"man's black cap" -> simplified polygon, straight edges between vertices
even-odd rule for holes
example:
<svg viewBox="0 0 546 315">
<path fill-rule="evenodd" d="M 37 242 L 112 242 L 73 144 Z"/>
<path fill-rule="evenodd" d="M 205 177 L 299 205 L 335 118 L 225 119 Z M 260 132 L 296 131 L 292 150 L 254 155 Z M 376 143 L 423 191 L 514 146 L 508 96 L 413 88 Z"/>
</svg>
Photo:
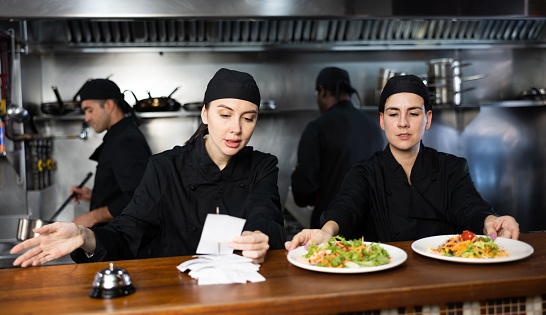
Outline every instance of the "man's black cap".
<svg viewBox="0 0 546 315">
<path fill-rule="evenodd" d="M 106 79 L 93 79 L 86 82 L 79 92 L 81 102 L 82 101 L 91 99 L 94 100 L 101 100 L 112 99 L 123 100 L 124 97 L 119 88 L 113 81 Z"/>
<path fill-rule="evenodd" d="M 319 86 L 327 87 L 328 88 L 333 87 L 337 87 L 339 90 L 339 85 L 343 83 L 346 86 L 350 89 L 352 93 L 357 92 L 351 85 L 351 84 L 348 72 L 342 69 L 335 67 L 326 67 L 320 71 L 316 79 L 316 89 L 318 90 Z"/>
</svg>

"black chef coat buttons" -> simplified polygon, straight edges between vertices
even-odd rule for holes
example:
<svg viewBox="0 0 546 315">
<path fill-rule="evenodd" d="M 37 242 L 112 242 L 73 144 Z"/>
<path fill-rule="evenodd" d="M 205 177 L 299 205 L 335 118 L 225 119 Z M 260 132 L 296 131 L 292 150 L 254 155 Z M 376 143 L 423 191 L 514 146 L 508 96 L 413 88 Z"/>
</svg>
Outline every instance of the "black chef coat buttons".
<svg viewBox="0 0 546 315">
<path fill-rule="evenodd" d="M 245 188 L 246 186 L 246 184 L 242 183 L 238 185 L 241 187 L 239 188 Z"/>
<path fill-rule="evenodd" d="M 387 195 L 390 196 L 392 196 L 392 192 L 389 190 L 388 192 L 387 190 Z"/>
<path fill-rule="evenodd" d="M 399 231 L 395 231 L 394 233 L 397 237 L 398 235 L 399 237 L 400 233 Z"/>
<path fill-rule="evenodd" d="M 197 227 L 193 226 L 191 227 L 190 228 L 192 232 L 197 232 Z"/>
<path fill-rule="evenodd" d="M 190 184 L 190 190 L 194 191 L 196 188 L 196 186 L 192 184 L 191 186 Z"/>
</svg>

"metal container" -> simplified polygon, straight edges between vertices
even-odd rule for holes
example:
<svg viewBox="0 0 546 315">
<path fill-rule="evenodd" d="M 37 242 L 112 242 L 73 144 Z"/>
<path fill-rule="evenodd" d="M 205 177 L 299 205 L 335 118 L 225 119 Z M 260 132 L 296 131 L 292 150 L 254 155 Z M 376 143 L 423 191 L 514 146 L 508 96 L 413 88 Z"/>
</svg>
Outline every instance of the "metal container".
<svg viewBox="0 0 546 315">
<path fill-rule="evenodd" d="M 31 219 L 21 218 L 18 222 L 17 236 L 17 240 L 22 241 L 38 236 L 40 234 L 38 234 L 32 231 L 36 228 L 37 228 L 41 227 L 50 223 L 52 223 L 51 222 L 39 219 Z"/>
<path fill-rule="evenodd" d="M 260 110 L 274 110 L 276 109 L 276 105 L 274 100 L 262 100 L 259 107 Z"/>
<path fill-rule="evenodd" d="M 375 94 L 376 102 L 379 102 L 381 92 L 389 79 L 395 76 L 401 75 L 405 75 L 405 73 L 397 70 L 390 69 L 380 68 L 378 72 L 376 88 L 375 90 Z"/>
<path fill-rule="evenodd" d="M 378 74 L 377 81 L 376 90 L 382 90 L 383 88 L 386 84 L 389 79 L 395 76 L 402 75 L 406 74 L 397 70 L 390 69 L 380 68 Z"/>
<path fill-rule="evenodd" d="M 54 222 L 55 218 L 57 217 L 76 195 L 74 193 L 69 196 L 56 212 L 52 216 L 49 221 L 38 219 L 31 219 L 23 218 L 19 219 L 18 223 L 17 236 L 17 240 L 22 241 L 35 237 L 39 235 L 32 230 Z M 89 172 L 84 179 L 77 188 L 82 188 L 92 175 L 92 172 Z"/>
<path fill-rule="evenodd" d="M 472 64 L 468 63 L 464 64 L 457 60 L 450 58 L 443 58 L 431 60 L 426 64 L 427 76 L 427 85 L 431 98 L 433 104 L 438 105 L 444 104 L 459 105 L 462 103 L 462 93 L 474 89 L 473 87 L 469 88 L 462 88 L 462 82 L 480 79 L 486 77 L 486 75 L 482 74 L 466 77 L 462 77 L 462 72 L 461 68 Z"/>
</svg>

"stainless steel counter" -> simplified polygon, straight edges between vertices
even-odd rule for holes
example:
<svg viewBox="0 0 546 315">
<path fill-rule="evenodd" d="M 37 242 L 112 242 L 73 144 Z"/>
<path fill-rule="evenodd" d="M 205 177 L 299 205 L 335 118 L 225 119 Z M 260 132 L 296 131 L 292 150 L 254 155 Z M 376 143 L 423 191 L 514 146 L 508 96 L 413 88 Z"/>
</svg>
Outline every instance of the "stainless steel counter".
<svg viewBox="0 0 546 315">
<path fill-rule="evenodd" d="M 19 254 L 16 255 L 10 254 L 10 249 L 18 243 L 14 243 L 4 242 L 0 244 L 0 269 L 10 268 L 14 268 L 13 263 Z M 44 265 L 57 265 L 76 264 L 72 260 L 69 255 L 56 259 Z"/>
</svg>

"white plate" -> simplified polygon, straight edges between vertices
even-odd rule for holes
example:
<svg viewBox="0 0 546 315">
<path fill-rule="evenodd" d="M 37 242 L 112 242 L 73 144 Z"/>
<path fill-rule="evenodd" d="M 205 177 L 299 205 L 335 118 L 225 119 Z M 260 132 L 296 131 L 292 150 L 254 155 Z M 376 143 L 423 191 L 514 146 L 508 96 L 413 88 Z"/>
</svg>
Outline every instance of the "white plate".
<svg viewBox="0 0 546 315">
<path fill-rule="evenodd" d="M 436 254 L 428 251 L 428 248 L 436 248 L 455 235 L 442 235 L 438 236 L 433 236 L 420 239 L 412 243 L 411 248 L 418 254 L 436 259 L 462 263 L 479 264 L 501 263 L 506 262 L 520 260 L 530 256 L 534 251 L 533 247 L 532 247 L 526 243 L 519 241 L 500 237 L 495 239 L 495 243 L 500 247 L 508 252 L 511 255 L 497 258 L 487 259 L 489 258 L 474 258 L 452 257 Z"/>
<path fill-rule="evenodd" d="M 376 266 L 363 266 L 355 268 L 337 268 L 316 266 L 298 261 L 297 258 L 305 255 L 308 251 L 303 246 L 295 249 L 289 252 L 287 257 L 289 262 L 298 267 L 309 270 L 330 273 L 345 273 L 349 274 L 356 273 L 361 273 L 374 272 L 383 270 L 393 268 L 403 263 L 407 258 L 407 253 L 403 250 L 394 246 L 383 244 L 378 244 L 386 250 L 391 258 L 390 262 L 384 265 Z M 371 242 L 363 242 L 367 245 L 372 244 Z"/>
</svg>

